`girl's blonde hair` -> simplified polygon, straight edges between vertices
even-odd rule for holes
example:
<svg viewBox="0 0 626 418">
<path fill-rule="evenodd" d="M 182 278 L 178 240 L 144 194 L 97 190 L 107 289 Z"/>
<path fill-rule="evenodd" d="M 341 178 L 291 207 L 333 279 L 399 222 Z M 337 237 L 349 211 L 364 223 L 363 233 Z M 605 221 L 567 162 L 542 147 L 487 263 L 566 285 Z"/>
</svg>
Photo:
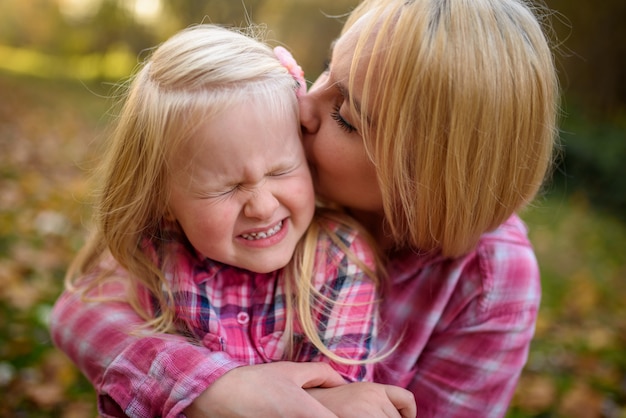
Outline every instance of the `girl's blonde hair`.
<svg viewBox="0 0 626 418">
<path fill-rule="evenodd" d="M 94 216 L 96 230 L 70 267 L 66 280 L 69 288 L 79 289 L 86 293 L 115 276 L 115 272 L 102 269 L 111 255 L 119 265 L 126 270 L 131 281 L 128 298 L 133 308 L 157 331 L 175 332 L 175 298 L 168 282 L 145 247 L 147 241 L 157 246 L 165 239 L 163 227 L 168 216 L 168 184 L 172 159 L 183 143 L 189 139 L 200 124 L 233 105 L 251 99 L 283 117 L 298 119 L 297 82 L 280 63 L 269 46 L 257 40 L 258 30 L 252 27 L 245 33 L 212 25 L 198 25 L 179 32 L 157 48 L 131 80 L 116 126 L 95 177 L 100 184 Z M 316 253 L 308 248 L 315 245 L 320 228 L 310 228 L 290 266 L 286 270 L 286 296 L 289 316 L 293 321 L 296 306 L 298 319 L 311 321 L 311 299 L 318 295 L 312 287 L 314 261 L 303 256 L 314 257 Z M 307 336 L 320 351 L 337 361 L 350 362 L 330 352 L 322 343 L 313 323 L 302 323 Z M 147 290 L 156 303 L 157 318 L 151 316 L 140 294 L 139 288 Z"/>
<path fill-rule="evenodd" d="M 558 81 L 550 47 L 535 8 L 523 0 L 365 0 L 351 15 L 344 28 L 344 33 L 361 17 L 368 13 L 361 28 L 351 70 L 349 91 L 353 91 L 356 68 L 367 67 L 360 109 L 376 109 L 371 113 L 363 111 L 361 124 L 366 147 L 377 168 L 388 227 L 398 247 L 409 246 L 424 251 L 440 249 L 445 256 L 459 256 L 471 250 L 485 231 L 492 230 L 534 198 L 548 173 L 552 162 L 558 109 Z"/>
</svg>

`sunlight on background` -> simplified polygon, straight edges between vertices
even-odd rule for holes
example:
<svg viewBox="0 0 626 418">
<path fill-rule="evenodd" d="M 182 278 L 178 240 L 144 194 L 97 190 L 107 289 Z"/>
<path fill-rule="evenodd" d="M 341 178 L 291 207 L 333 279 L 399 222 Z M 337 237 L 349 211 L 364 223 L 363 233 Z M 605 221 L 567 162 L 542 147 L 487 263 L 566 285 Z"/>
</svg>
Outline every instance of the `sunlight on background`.
<svg viewBox="0 0 626 418">
<path fill-rule="evenodd" d="M 81 21 L 94 16 L 98 11 L 103 0 L 57 0 L 59 8 L 59 10 L 64 17 L 72 21 Z"/>
<path fill-rule="evenodd" d="M 131 0 L 124 3 L 124 6 L 134 15 L 135 19 L 144 24 L 150 24 L 156 22 L 162 11 L 162 4 L 161 0 Z"/>
<path fill-rule="evenodd" d="M 67 18 L 74 21 L 80 21 L 94 16 L 100 8 L 103 0 L 57 0 L 60 12 Z M 158 18 L 162 11 L 163 6 L 161 0 L 127 0 L 120 2 L 120 5 L 133 15 L 139 22 L 146 24 L 153 23 Z"/>
<path fill-rule="evenodd" d="M 101 54 L 96 53 L 62 58 L 57 56 L 45 54 L 31 49 L 15 48 L 0 45 L 0 69 L 20 74 L 50 79 L 65 79 L 89 81 L 99 79 L 121 79 L 127 77 L 137 62 L 134 55 L 125 44 L 116 44 L 111 46 L 105 53 Z"/>
<path fill-rule="evenodd" d="M 62 57 L 46 54 L 33 50 L 0 45 L 0 68 L 13 72 L 48 78 L 61 78 L 87 80 L 102 79 L 119 79 L 127 77 L 137 62 L 133 52 L 124 43 L 117 43 L 101 54 L 89 54 L 80 56 Z M 60 14 L 69 21 L 77 23 L 94 18 L 100 9 L 104 0 L 57 0 Z M 124 0 L 119 3 L 139 24 L 147 25 L 156 24 L 162 12 L 163 6 L 160 0 Z"/>
<path fill-rule="evenodd" d="M 207 22 L 238 26 L 246 25 L 251 22 L 258 23 L 268 28 L 268 40 L 278 44 L 291 38 L 289 46 L 296 51 L 308 51 L 308 54 L 293 53 L 313 79 L 321 71 L 330 40 L 339 32 L 342 21 L 329 16 L 344 16 L 359 0 L 301 0 L 294 2 L 287 0 L 246 0 L 227 2 L 220 0 L 191 0 L 184 2 L 168 0 L 52 0 L 36 0 L 32 3 L 15 0 L 0 1 L 0 70 L 48 79 L 62 79 L 88 81 L 124 79 L 131 73 L 142 56 L 142 52 L 161 42 L 178 30 L 191 24 Z M 41 23 L 34 27 L 26 23 L 22 16 L 29 16 Z"/>
<path fill-rule="evenodd" d="M 85 81 L 100 79 L 107 79 L 118 80 L 128 76 L 137 63 L 136 53 L 128 48 L 125 43 L 118 42 L 109 46 L 107 50 L 103 52 L 68 56 L 61 56 L 44 53 L 35 49 L 14 47 L 0 44 L 0 69 L 20 74 L 52 79 L 77 79 Z M 94 18 L 102 6 L 103 0 L 56 0 L 58 4 L 58 9 L 62 17 L 71 23 L 78 24 Z M 163 5 L 161 0 L 127 0 L 118 2 L 132 19 L 142 25 L 151 25 L 157 23 L 163 11 Z"/>
</svg>

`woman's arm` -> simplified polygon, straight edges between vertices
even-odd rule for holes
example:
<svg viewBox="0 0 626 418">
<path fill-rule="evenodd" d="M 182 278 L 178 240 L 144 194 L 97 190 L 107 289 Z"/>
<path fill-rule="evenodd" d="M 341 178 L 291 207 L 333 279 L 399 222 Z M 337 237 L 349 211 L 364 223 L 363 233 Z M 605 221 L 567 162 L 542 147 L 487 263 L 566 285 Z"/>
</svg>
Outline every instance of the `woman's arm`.
<svg viewBox="0 0 626 418">
<path fill-rule="evenodd" d="M 323 363 L 292 363 L 284 362 L 253 366 L 244 366 L 232 360 L 224 352 L 212 352 L 204 347 L 194 345 L 181 336 L 160 334 L 140 335 L 134 334 L 144 322 L 127 303 L 101 300 L 86 301 L 77 293 L 65 292 L 58 299 L 51 314 L 50 330 L 54 342 L 79 368 L 92 383 L 97 392 L 99 413 L 104 417 L 181 417 L 183 413 L 190 418 L 213 417 L 276 416 L 312 418 L 320 417 L 331 418 L 337 417 L 305 392 L 304 388 L 343 385 L 345 380 L 328 365 Z M 98 296 L 123 300 L 125 290 L 121 284 L 109 283 L 99 289 Z"/>
<path fill-rule="evenodd" d="M 439 335 L 429 343 L 417 362 L 417 374 L 407 387 L 414 394 L 419 407 L 420 417 L 439 417 L 444 410 L 448 417 L 479 417 L 499 418 L 505 416 L 522 370 L 526 360 L 534 329 L 537 310 L 531 308 L 501 313 L 495 313 L 483 322 L 470 324 Z"/>
<path fill-rule="evenodd" d="M 396 335 L 403 335 L 402 342 L 389 361 L 377 366 L 376 381 L 401 385 L 415 394 L 420 418 L 444 416 L 452 418 L 471 417 L 499 418 L 505 416 L 509 403 L 526 360 L 533 335 L 541 294 L 538 263 L 519 220 L 514 218 L 491 233 L 484 235 L 476 250 L 461 258 L 452 260 L 439 257 L 424 260 L 410 255 L 397 260 L 392 274 L 400 279 L 392 288 L 385 300 L 383 318 Z"/>
<path fill-rule="evenodd" d="M 344 379 L 326 363 L 318 362 L 301 363 L 287 362 L 275 362 L 237 368 L 225 374 L 200 395 L 185 412 L 187 418 L 230 418 L 253 417 L 318 418 L 337 418 L 338 416 L 306 392 L 308 388 L 321 388 L 346 386 Z"/>
<path fill-rule="evenodd" d="M 505 416 L 520 375 L 526 361 L 534 331 L 541 298 L 540 271 L 534 252 L 526 236 L 526 228 L 516 216 L 499 228 L 483 237 L 475 253 L 474 261 L 464 263 L 454 292 L 448 299 L 447 307 L 440 316 L 439 323 L 420 354 L 415 367 L 417 374 L 406 387 L 415 394 L 421 417 L 441 416 L 443 412 L 449 417 L 481 416 L 487 418 L 499 418 Z"/>
<path fill-rule="evenodd" d="M 342 418 L 416 418 L 418 410 L 412 392 L 397 386 L 366 382 L 356 382 L 350 384 L 329 388 L 314 388 L 307 391 L 313 397 Z"/>
<path fill-rule="evenodd" d="M 144 322 L 127 303 L 101 300 L 85 301 L 78 293 L 64 292 L 57 301 L 51 314 L 50 329 L 52 338 L 57 347 L 66 353 L 92 383 L 98 394 L 98 407 L 103 416 L 125 416 L 146 417 L 153 416 L 176 417 L 213 382 L 225 373 L 241 365 L 220 352 L 214 354 L 204 347 L 194 345 L 181 336 L 148 334 L 141 336 L 134 334 Z M 100 289 L 99 296 L 118 297 L 123 296 L 123 288 L 121 284 L 110 283 Z"/>
</svg>

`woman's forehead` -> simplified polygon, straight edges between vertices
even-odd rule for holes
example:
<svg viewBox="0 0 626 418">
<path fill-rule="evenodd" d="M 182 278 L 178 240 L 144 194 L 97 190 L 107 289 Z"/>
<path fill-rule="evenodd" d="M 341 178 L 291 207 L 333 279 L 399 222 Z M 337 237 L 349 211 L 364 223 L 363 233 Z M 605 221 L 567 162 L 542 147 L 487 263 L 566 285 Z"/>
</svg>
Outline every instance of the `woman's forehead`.
<svg viewBox="0 0 626 418">
<path fill-rule="evenodd" d="M 336 83 L 346 89 L 348 85 L 350 73 L 358 43 L 362 34 L 371 18 L 369 12 L 354 23 L 354 24 L 333 43 L 331 58 L 331 73 L 332 77 Z M 374 36 L 369 36 L 363 48 L 359 50 L 356 64 L 355 81 L 357 85 L 360 84 L 359 79 L 364 77 L 367 70 L 367 64 L 373 44 Z"/>
<path fill-rule="evenodd" d="M 382 17 L 381 15 L 372 10 L 362 16 L 334 42 L 331 58 L 330 77 L 335 86 L 346 100 L 352 100 L 359 115 L 363 110 L 361 106 L 363 91 L 367 74 L 372 72 L 371 65 L 377 65 L 375 60 L 371 59 Z M 355 66 L 352 80 L 350 78 L 353 64 Z M 372 109 L 368 109 L 367 114 L 371 116 Z"/>
<path fill-rule="evenodd" d="M 374 39 L 375 39 L 374 34 L 373 19 L 377 16 L 371 11 L 362 16 L 346 31 L 338 38 L 333 42 L 333 61 L 340 57 L 348 57 L 348 60 L 351 60 L 359 40 L 364 32 L 370 32 L 365 47 L 364 46 L 365 51 L 371 50 Z"/>
</svg>

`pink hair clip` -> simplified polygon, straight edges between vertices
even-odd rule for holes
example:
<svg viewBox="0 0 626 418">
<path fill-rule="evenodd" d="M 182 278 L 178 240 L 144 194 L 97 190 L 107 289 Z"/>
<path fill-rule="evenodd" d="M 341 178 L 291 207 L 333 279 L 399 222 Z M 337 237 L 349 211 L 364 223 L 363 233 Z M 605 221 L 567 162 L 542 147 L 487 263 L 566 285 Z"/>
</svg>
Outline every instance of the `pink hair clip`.
<svg viewBox="0 0 626 418">
<path fill-rule="evenodd" d="M 304 72 L 293 57 L 291 53 L 281 46 L 274 47 L 274 53 L 278 59 L 281 64 L 285 67 L 297 82 L 299 84 L 299 88 L 297 89 L 296 94 L 299 97 L 307 93 L 306 82 L 304 78 Z"/>
</svg>

